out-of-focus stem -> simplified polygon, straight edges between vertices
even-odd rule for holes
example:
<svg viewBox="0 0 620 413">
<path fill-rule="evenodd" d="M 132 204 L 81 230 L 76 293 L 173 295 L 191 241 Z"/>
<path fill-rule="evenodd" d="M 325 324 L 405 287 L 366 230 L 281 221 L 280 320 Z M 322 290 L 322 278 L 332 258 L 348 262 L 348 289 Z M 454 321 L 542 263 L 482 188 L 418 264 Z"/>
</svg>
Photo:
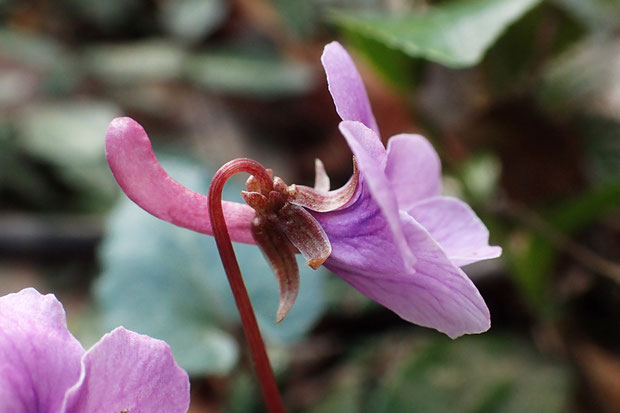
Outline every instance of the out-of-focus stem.
<svg viewBox="0 0 620 413">
<path fill-rule="evenodd" d="M 239 158 L 231 161 L 222 166 L 214 176 L 210 187 L 208 199 L 208 207 L 214 235 L 221 259 L 241 317 L 243 328 L 247 338 L 263 396 L 270 413 L 284 413 L 284 408 L 274 375 L 267 355 L 265 347 L 247 291 L 245 287 L 227 228 L 222 207 L 222 193 L 225 182 L 233 175 L 240 172 L 246 172 L 254 176 L 258 181 L 261 188 L 268 192 L 272 187 L 272 180 L 264 167 L 257 162 L 246 158 Z"/>
</svg>

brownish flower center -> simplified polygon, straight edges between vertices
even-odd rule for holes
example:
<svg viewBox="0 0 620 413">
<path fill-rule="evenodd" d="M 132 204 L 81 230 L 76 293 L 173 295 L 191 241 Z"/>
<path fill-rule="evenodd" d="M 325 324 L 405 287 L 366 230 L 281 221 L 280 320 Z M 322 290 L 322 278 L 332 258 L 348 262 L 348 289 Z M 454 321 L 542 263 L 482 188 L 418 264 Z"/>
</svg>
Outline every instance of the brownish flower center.
<svg viewBox="0 0 620 413">
<path fill-rule="evenodd" d="M 298 294 L 299 284 L 299 273 L 295 256 L 295 252 L 301 252 L 310 268 L 316 269 L 322 265 L 331 253 L 331 245 L 326 233 L 315 218 L 306 209 L 322 212 L 327 212 L 344 206 L 354 194 L 358 181 L 358 172 L 356 168 L 350 182 L 338 190 L 329 191 L 329 180 L 321 162 L 317 160 L 317 178 L 315 188 L 295 185 L 288 186 L 280 177 L 273 177 L 272 170 L 266 170 L 273 178 L 271 183 L 261 183 L 252 175 L 246 182 L 246 191 L 242 191 L 243 200 L 257 212 L 252 223 L 253 237 L 272 267 L 279 283 L 280 303 L 276 318 L 278 323 L 286 316 Z"/>
</svg>

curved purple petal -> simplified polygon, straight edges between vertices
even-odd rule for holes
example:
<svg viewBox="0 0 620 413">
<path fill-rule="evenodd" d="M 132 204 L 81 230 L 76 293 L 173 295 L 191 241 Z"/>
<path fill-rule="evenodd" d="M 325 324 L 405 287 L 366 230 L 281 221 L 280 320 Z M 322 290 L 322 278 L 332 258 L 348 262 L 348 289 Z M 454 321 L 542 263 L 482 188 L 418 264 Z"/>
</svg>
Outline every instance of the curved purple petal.
<svg viewBox="0 0 620 413">
<path fill-rule="evenodd" d="M 86 353 L 82 359 L 82 369 L 79 381 L 67 393 L 63 412 L 68 413 L 97 412 L 115 412 L 128 411 L 132 413 L 150 413 L 154 412 L 185 413 L 188 409 L 190 400 L 188 375 L 176 364 L 169 347 L 165 342 L 132 332 L 120 327 L 106 335 Z"/>
<path fill-rule="evenodd" d="M 128 197 L 149 213 L 170 223 L 202 233 L 212 235 L 212 229 L 208 212 L 206 196 L 189 190 L 172 179 L 161 167 L 154 154 L 148 136 L 140 124 L 128 117 L 113 119 L 106 134 L 106 157 L 115 179 Z M 223 201 L 223 209 L 231 239 L 235 241 L 254 244 L 251 232 L 251 223 L 254 216 L 254 210 L 246 205 L 234 202 Z"/>
<path fill-rule="evenodd" d="M 362 80 L 356 67 L 350 56 L 344 48 L 337 42 L 332 42 L 325 46 L 321 59 L 327 78 L 329 90 L 332 96 L 338 114 L 342 120 L 358 121 L 362 123 L 379 135 L 379 130 L 371 108 L 367 93 Z"/>
<path fill-rule="evenodd" d="M 449 197 L 433 197 L 415 204 L 407 212 L 430 233 L 434 240 L 438 242 L 455 265 L 461 266 L 482 260 L 499 257 L 502 251 L 499 246 L 488 246 L 489 231 L 471 208 L 465 203 L 455 198 Z"/>
<path fill-rule="evenodd" d="M 391 231 L 383 215 L 367 189 L 363 188 L 357 202 L 351 208 L 324 214 L 315 214 L 329 236 L 332 247 L 332 253 L 325 266 L 367 296 L 393 311 L 409 322 L 436 329 L 454 338 L 464 334 L 480 333 L 489 329 L 490 323 L 489 311 L 477 289 L 462 271 L 452 263 L 426 230 L 406 213 L 401 212 L 399 217 L 408 245 L 415 254 L 417 260 L 413 268 L 406 268 L 399 256 L 399 252 L 391 237 Z"/>
<path fill-rule="evenodd" d="M 441 173 L 441 162 L 436 152 L 428 140 L 419 135 L 409 134 L 400 134 L 389 138 L 387 148 L 387 160 L 385 173 L 397 198 L 400 209 L 407 210 L 417 202 L 428 197 L 440 195 L 442 190 Z"/>
<path fill-rule="evenodd" d="M 405 263 L 413 265 L 416 259 L 406 242 L 399 220 L 399 213 L 398 204 L 389 182 L 384 172 L 387 157 L 385 149 L 375 132 L 359 122 L 343 121 L 340 125 L 340 130 L 356 158 L 359 170 L 364 180 L 360 185 L 367 185 L 372 197 L 379 207 L 391 230 L 394 242 L 397 246 Z"/>
<path fill-rule="evenodd" d="M 59 301 L 52 295 L 42 295 L 34 289 L 28 288 L 19 292 L 0 297 L 0 407 L 2 412 L 30 412 L 55 413 L 59 411 L 66 391 L 79 379 L 80 361 L 84 351 L 79 342 L 72 336 L 67 327 L 65 313 Z"/>
</svg>

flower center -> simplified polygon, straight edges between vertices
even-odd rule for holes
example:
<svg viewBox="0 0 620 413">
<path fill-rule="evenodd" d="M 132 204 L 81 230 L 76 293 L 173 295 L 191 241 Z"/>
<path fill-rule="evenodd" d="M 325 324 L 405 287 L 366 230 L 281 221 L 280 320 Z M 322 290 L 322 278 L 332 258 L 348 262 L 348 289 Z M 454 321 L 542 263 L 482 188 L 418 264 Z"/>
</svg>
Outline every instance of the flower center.
<svg viewBox="0 0 620 413">
<path fill-rule="evenodd" d="M 272 171 L 267 168 L 267 174 L 273 178 L 271 182 L 261 182 L 251 175 L 246 182 L 246 191 L 242 191 L 243 200 L 256 211 L 252 224 L 252 233 L 256 242 L 269 262 L 279 282 L 280 304 L 275 321 L 280 322 L 289 311 L 297 296 L 299 287 L 299 272 L 295 256 L 295 252 L 301 252 L 310 268 L 316 269 L 325 262 L 331 253 L 331 245 L 326 233 L 315 218 L 306 210 L 309 209 L 320 212 L 327 212 L 344 206 L 353 196 L 358 182 L 357 168 L 348 184 L 337 190 L 329 191 L 329 180 L 321 162 L 317 160 L 317 178 L 315 188 L 295 185 L 288 186 L 281 178 L 274 176 Z"/>
</svg>

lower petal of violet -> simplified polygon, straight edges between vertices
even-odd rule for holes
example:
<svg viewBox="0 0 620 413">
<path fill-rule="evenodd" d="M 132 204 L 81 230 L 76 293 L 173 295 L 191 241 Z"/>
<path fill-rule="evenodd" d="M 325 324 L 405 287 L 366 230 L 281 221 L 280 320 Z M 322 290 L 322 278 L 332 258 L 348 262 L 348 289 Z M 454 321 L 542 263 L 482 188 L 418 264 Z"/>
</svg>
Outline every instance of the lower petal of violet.
<svg viewBox="0 0 620 413">
<path fill-rule="evenodd" d="M 464 334 L 479 333 L 487 330 L 490 326 L 490 318 L 487 306 L 471 280 L 453 263 L 425 229 L 405 212 L 400 212 L 400 223 L 408 245 L 416 258 L 413 268 L 407 268 L 404 264 L 385 218 L 362 182 L 359 197 L 355 204 L 346 209 L 324 214 L 317 214 L 317 218 L 331 239 L 332 253 L 325 266 L 367 296 L 395 312 L 404 319 L 413 323 L 436 329 L 454 338 Z"/>
</svg>

